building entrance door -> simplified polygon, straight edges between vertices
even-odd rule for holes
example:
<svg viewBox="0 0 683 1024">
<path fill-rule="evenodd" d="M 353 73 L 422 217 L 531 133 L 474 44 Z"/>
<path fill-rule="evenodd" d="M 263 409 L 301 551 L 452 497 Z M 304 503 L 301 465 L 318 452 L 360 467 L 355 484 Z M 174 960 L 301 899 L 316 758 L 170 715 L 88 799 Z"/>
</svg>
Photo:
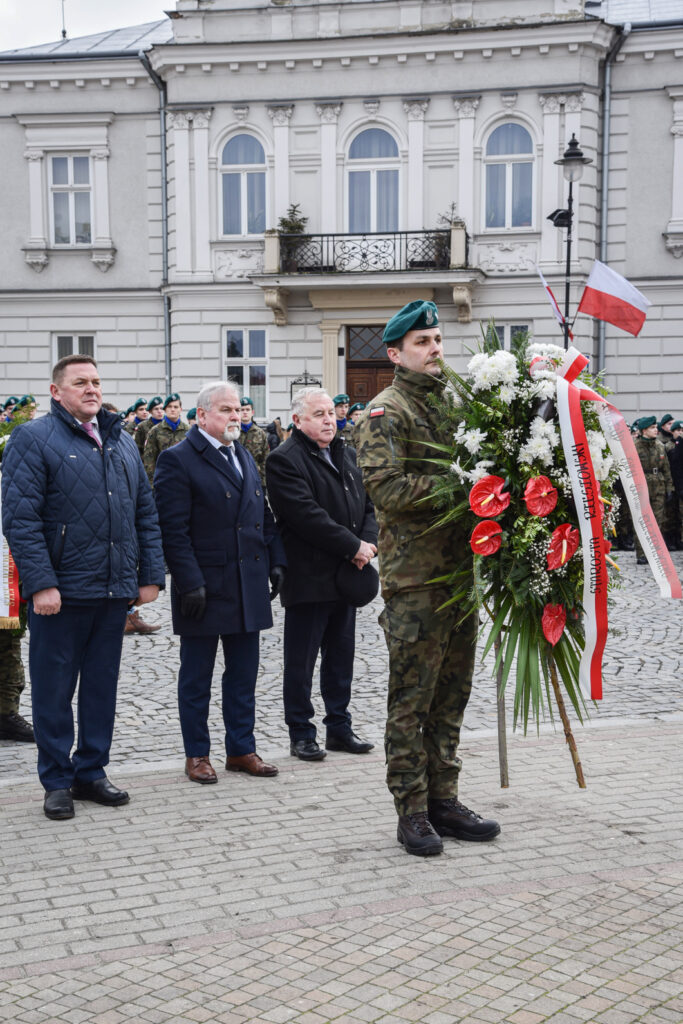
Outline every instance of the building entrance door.
<svg viewBox="0 0 683 1024">
<path fill-rule="evenodd" d="M 359 402 L 365 404 L 392 382 L 394 367 L 386 355 L 386 349 L 382 342 L 383 325 L 347 326 L 346 365 L 346 390 L 349 395 L 351 404 Z"/>
</svg>

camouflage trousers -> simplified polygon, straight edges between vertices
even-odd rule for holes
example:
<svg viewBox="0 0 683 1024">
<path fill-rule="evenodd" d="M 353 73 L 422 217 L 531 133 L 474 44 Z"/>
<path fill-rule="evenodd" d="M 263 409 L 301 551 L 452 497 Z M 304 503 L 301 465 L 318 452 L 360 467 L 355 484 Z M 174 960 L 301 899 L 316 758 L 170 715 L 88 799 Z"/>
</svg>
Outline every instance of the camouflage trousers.
<svg viewBox="0 0 683 1024">
<path fill-rule="evenodd" d="M 430 588 L 421 590 L 399 592 L 389 599 L 379 619 L 384 630 L 389 653 L 388 709 L 385 736 L 387 783 L 399 815 L 426 811 L 428 799 L 445 799 L 456 795 L 461 762 L 457 755 L 463 716 L 471 690 L 477 630 L 476 618 L 471 617 L 458 626 L 461 610 L 454 606 L 436 611 L 450 595 L 444 589 Z"/>
<path fill-rule="evenodd" d="M 670 506 L 666 499 L 666 488 L 662 476 L 654 477 L 646 474 L 650 504 L 657 523 L 661 532 L 666 536 L 673 528 Z M 635 551 L 637 557 L 644 557 L 644 552 L 636 535 L 635 537 Z"/>
<path fill-rule="evenodd" d="M 21 641 L 19 636 L 14 635 L 8 630 L 0 630 L 0 715 L 18 713 L 21 694 L 25 686 L 25 675 L 21 655 Z"/>
</svg>

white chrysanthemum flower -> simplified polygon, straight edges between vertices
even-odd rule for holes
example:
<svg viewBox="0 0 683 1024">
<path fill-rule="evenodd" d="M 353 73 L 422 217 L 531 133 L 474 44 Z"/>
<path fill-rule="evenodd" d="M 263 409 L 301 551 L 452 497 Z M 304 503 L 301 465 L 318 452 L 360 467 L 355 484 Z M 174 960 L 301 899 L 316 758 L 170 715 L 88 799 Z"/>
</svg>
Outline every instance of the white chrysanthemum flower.
<svg viewBox="0 0 683 1024">
<path fill-rule="evenodd" d="M 476 482 L 489 474 L 490 469 L 494 466 L 494 462 L 490 460 L 482 460 L 477 462 L 473 470 L 469 474 L 469 479 L 472 483 L 476 483 Z"/>
<path fill-rule="evenodd" d="M 472 428 L 465 433 L 463 438 L 463 442 L 468 451 L 472 454 L 476 454 L 481 448 L 482 443 L 487 439 L 487 433 L 476 428 Z"/>
<path fill-rule="evenodd" d="M 502 384 L 499 389 L 498 394 L 499 399 L 505 404 L 509 406 L 517 396 L 518 393 L 516 388 L 510 384 Z"/>
<path fill-rule="evenodd" d="M 532 385 L 530 396 L 535 398 L 546 399 L 554 399 L 556 391 L 556 378 L 554 372 L 547 378 L 542 377 L 535 379 Z"/>
<path fill-rule="evenodd" d="M 553 460 L 551 447 L 546 438 L 540 434 L 536 436 L 531 436 L 527 442 L 521 446 L 518 456 L 518 462 L 521 464 L 526 464 L 530 465 L 536 462 L 548 467 L 552 465 Z"/>
<path fill-rule="evenodd" d="M 460 459 L 458 458 L 452 462 L 449 468 L 452 473 L 457 476 L 461 483 L 465 482 L 468 478 L 468 474 L 466 470 L 460 465 Z"/>
<path fill-rule="evenodd" d="M 547 343 L 533 342 L 527 346 L 526 354 L 529 360 L 538 357 L 549 359 L 558 362 L 562 362 L 566 353 L 562 347 Z"/>
<path fill-rule="evenodd" d="M 560 440 L 557 429 L 552 421 L 546 421 L 539 417 L 535 417 L 531 424 L 530 431 L 530 435 L 533 439 L 538 437 L 542 438 L 553 448 L 558 447 Z"/>
<path fill-rule="evenodd" d="M 454 442 L 457 444 L 462 444 L 463 440 L 466 430 L 464 423 L 460 423 L 457 428 L 453 436 Z"/>
</svg>

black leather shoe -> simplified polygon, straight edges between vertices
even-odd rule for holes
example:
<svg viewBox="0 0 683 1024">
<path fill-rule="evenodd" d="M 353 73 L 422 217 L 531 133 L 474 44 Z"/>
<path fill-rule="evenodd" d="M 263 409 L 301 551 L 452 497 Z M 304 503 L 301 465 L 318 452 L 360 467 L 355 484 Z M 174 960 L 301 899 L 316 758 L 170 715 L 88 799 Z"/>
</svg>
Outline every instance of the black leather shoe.
<svg viewBox="0 0 683 1024">
<path fill-rule="evenodd" d="M 324 759 L 327 756 L 325 750 L 321 749 L 315 739 L 301 740 L 290 742 L 290 755 L 306 761 L 315 761 Z"/>
<path fill-rule="evenodd" d="M 28 722 L 18 713 L 0 714 L 0 740 L 10 740 L 20 742 L 26 742 L 35 743 L 35 738 L 32 725 Z"/>
<path fill-rule="evenodd" d="M 488 841 L 494 839 L 501 831 L 497 821 L 490 819 L 484 819 L 461 803 L 456 797 L 442 800 L 428 800 L 428 810 L 429 818 L 439 835 L 469 841 Z"/>
<path fill-rule="evenodd" d="M 74 799 L 93 801 L 104 805 L 115 806 L 124 804 L 129 801 L 129 794 L 125 791 L 118 789 L 105 776 L 89 782 L 74 782 L 71 788 L 71 793 Z"/>
<path fill-rule="evenodd" d="M 74 817 L 74 809 L 73 800 L 69 789 L 54 789 L 46 792 L 44 800 L 44 812 L 47 817 L 54 820 L 70 819 Z"/>
<path fill-rule="evenodd" d="M 374 748 L 374 744 L 362 740 L 354 733 L 350 731 L 347 735 L 328 735 L 325 746 L 327 750 L 336 751 L 343 751 L 355 754 L 363 754 L 368 752 Z"/>
<path fill-rule="evenodd" d="M 403 845 L 407 853 L 419 856 L 428 856 L 441 854 L 443 850 L 443 845 L 441 839 L 430 822 L 427 812 L 419 812 L 398 817 L 397 838 L 399 843 Z"/>
</svg>

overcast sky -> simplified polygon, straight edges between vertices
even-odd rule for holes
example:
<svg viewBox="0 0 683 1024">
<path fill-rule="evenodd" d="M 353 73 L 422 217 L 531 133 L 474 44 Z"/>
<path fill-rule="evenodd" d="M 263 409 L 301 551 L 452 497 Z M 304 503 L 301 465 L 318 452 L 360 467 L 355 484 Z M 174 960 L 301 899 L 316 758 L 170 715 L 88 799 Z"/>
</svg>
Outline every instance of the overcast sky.
<svg viewBox="0 0 683 1024">
<path fill-rule="evenodd" d="M 67 37 L 72 38 L 162 19 L 166 10 L 175 10 L 175 0 L 106 0 L 63 0 Z M 59 40 L 61 36 L 62 22 L 62 0 L 0 0 L 0 50 L 16 49 Z"/>
</svg>

